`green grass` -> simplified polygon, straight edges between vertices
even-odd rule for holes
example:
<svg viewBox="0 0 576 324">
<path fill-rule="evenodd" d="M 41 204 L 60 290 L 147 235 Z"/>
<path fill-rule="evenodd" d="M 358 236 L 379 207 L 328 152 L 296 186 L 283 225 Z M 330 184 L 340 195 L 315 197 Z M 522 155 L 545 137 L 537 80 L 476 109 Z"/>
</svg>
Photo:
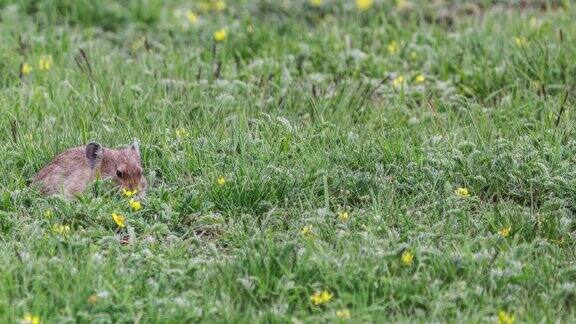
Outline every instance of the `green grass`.
<svg viewBox="0 0 576 324">
<path fill-rule="evenodd" d="M 0 1 L 0 268 L 0 322 L 17 322 L 27 314 L 39 315 L 43 322 L 263 322 L 284 323 L 340 321 L 335 311 L 349 309 L 352 322 L 496 322 L 500 310 L 514 316 L 517 322 L 575 322 L 576 143 L 574 139 L 576 64 L 576 7 L 569 1 L 530 1 L 524 10 L 516 1 L 440 2 L 413 0 L 411 9 L 399 10 L 393 1 L 376 0 L 371 10 L 359 12 L 352 1 L 325 0 L 321 8 L 312 7 L 308 1 L 228 1 L 225 11 L 203 11 L 202 2 L 144 0 L 70 1 Z M 127 144 L 138 137 L 149 188 L 142 211 L 130 212 L 126 199 L 116 195 L 110 183 L 98 182 L 76 201 L 42 196 L 25 185 L 45 163 L 62 150 L 96 140 L 109 148 Z M 325 290 L 335 295 L 326 305 L 314 306 L 309 299 L 314 292 Z M 127 217 L 127 229 L 118 230 L 110 214 L 118 211 Z M 54 63 L 48 71 L 37 67 L 41 55 L 51 55 Z M 227 27 L 228 39 L 215 45 L 213 32 Z M 192 9 L 201 19 L 195 26 L 186 21 L 185 12 Z M 71 232 L 63 236 L 51 230 L 57 224 L 69 225 Z M 400 257 L 407 250 L 415 256 L 412 265 L 404 265 Z M 471 197 L 457 197 L 455 189 L 468 188 Z M 34 68 L 27 76 L 20 75 L 23 62 Z M 312 236 L 300 234 L 306 225 L 312 225 Z M 339 221 L 338 212 L 348 211 L 349 220 Z M 498 231 L 509 226 L 510 234 L 504 238 Z M 130 244 L 120 244 L 120 237 L 129 237 Z M 227 180 L 223 187 L 216 183 L 221 176 Z"/>
</svg>

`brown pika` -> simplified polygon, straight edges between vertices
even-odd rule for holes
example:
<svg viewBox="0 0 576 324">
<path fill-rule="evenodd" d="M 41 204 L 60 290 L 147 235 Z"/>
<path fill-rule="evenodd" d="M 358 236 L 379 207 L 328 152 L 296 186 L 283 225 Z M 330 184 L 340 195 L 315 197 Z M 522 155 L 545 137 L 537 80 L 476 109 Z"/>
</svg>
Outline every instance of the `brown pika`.
<svg viewBox="0 0 576 324">
<path fill-rule="evenodd" d="M 124 149 L 113 149 L 105 148 L 94 141 L 85 146 L 70 149 L 58 155 L 48 164 L 41 169 L 32 182 L 32 186 L 38 186 L 42 193 L 49 195 L 61 193 L 70 198 L 83 192 L 88 184 L 96 178 L 111 179 L 123 189 L 132 191 L 136 190 L 141 197 L 146 193 L 147 184 L 141 164 L 139 144 L 135 142 Z"/>
</svg>

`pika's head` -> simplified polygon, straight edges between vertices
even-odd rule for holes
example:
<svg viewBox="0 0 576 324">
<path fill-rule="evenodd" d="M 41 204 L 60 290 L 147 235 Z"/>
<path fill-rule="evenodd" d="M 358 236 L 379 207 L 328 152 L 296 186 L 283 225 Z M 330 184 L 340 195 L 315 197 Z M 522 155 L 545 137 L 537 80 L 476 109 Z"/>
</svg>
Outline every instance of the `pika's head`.
<svg viewBox="0 0 576 324">
<path fill-rule="evenodd" d="M 142 186 L 143 180 L 143 169 L 141 165 L 139 145 L 136 141 L 127 148 L 118 151 L 119 153 L 114 178 L 115 182 L 119 184 L 121 188 L 132 191 L 137 190 L 143 190 Z"/>
<path fill-rule="evenodd" d="M 101 173 L 105 178 L 109 178 L 119 185 L 121 189 L 132 191 L 144 192 L 146 189 L 146 180 L 143 174 L 143 169 L 141 164 L 139 143 L 136 141 L 127 147 L 117 150 L 111 150 L 102 148 L 98 143 L 89 143 L 86 148 L 86 154 L 89 166 L 94 169 L 99 167 Z"/>
</svg>

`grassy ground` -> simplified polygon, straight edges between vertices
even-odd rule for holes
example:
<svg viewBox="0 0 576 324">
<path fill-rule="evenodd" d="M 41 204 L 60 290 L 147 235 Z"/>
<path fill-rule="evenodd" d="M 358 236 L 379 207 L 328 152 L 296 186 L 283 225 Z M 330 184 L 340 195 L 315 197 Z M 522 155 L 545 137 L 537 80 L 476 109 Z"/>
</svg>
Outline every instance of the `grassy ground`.
<svg viewBox="0 0 576 324">
<path fill-rule="evenodd" d="M 568 1 L 479 1 L 376 1 L 361 11 L 354 0 L 323 0 L 318 7 L 308 1 L 262 0 L 212 3 L 152 0 L 58 1 L 0 0 L 0 287 L 0 321 L 15 322 L 30 314 L 46 322 L 321 322 L 325 321 L 462 322 L 575 322 L 576 272 L 575 255 L 576 143 L 574 139 L 576 63 L 576 8 Z M 134 137 L 141 140 L 143 162 L 150 187 L 142 209 L 134 213 L 108 183 L 96 182 L 84 196 L 70 202 L 58 197 L 43 197 L 25 185 L 57 152 L 95 140 L 110 148 L 129 143 Z M 128 227 L 119 230 L 111 213 L 123 213 Z M 214 41 L 214 31 L 227 30 L 221 42 Z"/>
</svg>

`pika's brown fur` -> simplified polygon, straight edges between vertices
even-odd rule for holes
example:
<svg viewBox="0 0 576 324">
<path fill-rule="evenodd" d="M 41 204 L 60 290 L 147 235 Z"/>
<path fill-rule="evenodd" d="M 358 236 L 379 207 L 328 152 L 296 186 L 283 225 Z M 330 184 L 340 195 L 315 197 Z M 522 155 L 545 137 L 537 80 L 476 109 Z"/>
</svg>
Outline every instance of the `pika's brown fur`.
<svg viewBox="0 0 576 324">
<path fill-rule="evenodd" d="M 131 190 L 137 190 L 139 195 L 144 195 L 147 187 L 147 183 L 141 166 L 139 145 L 135 143 L 124 149 L 113 149 L 105 148 L 97 143 L 90 143 L 85 146 L 70 149 L 56 156 L 51 162 L 41 169 L 32 182 L 32 185 L 38 186 L 42 193 L 49 195 L 61 193 L 70 198 L 84 191 L 87 185 L 96 178 L 111 179 L 124 189 Z"/>
</svg>

